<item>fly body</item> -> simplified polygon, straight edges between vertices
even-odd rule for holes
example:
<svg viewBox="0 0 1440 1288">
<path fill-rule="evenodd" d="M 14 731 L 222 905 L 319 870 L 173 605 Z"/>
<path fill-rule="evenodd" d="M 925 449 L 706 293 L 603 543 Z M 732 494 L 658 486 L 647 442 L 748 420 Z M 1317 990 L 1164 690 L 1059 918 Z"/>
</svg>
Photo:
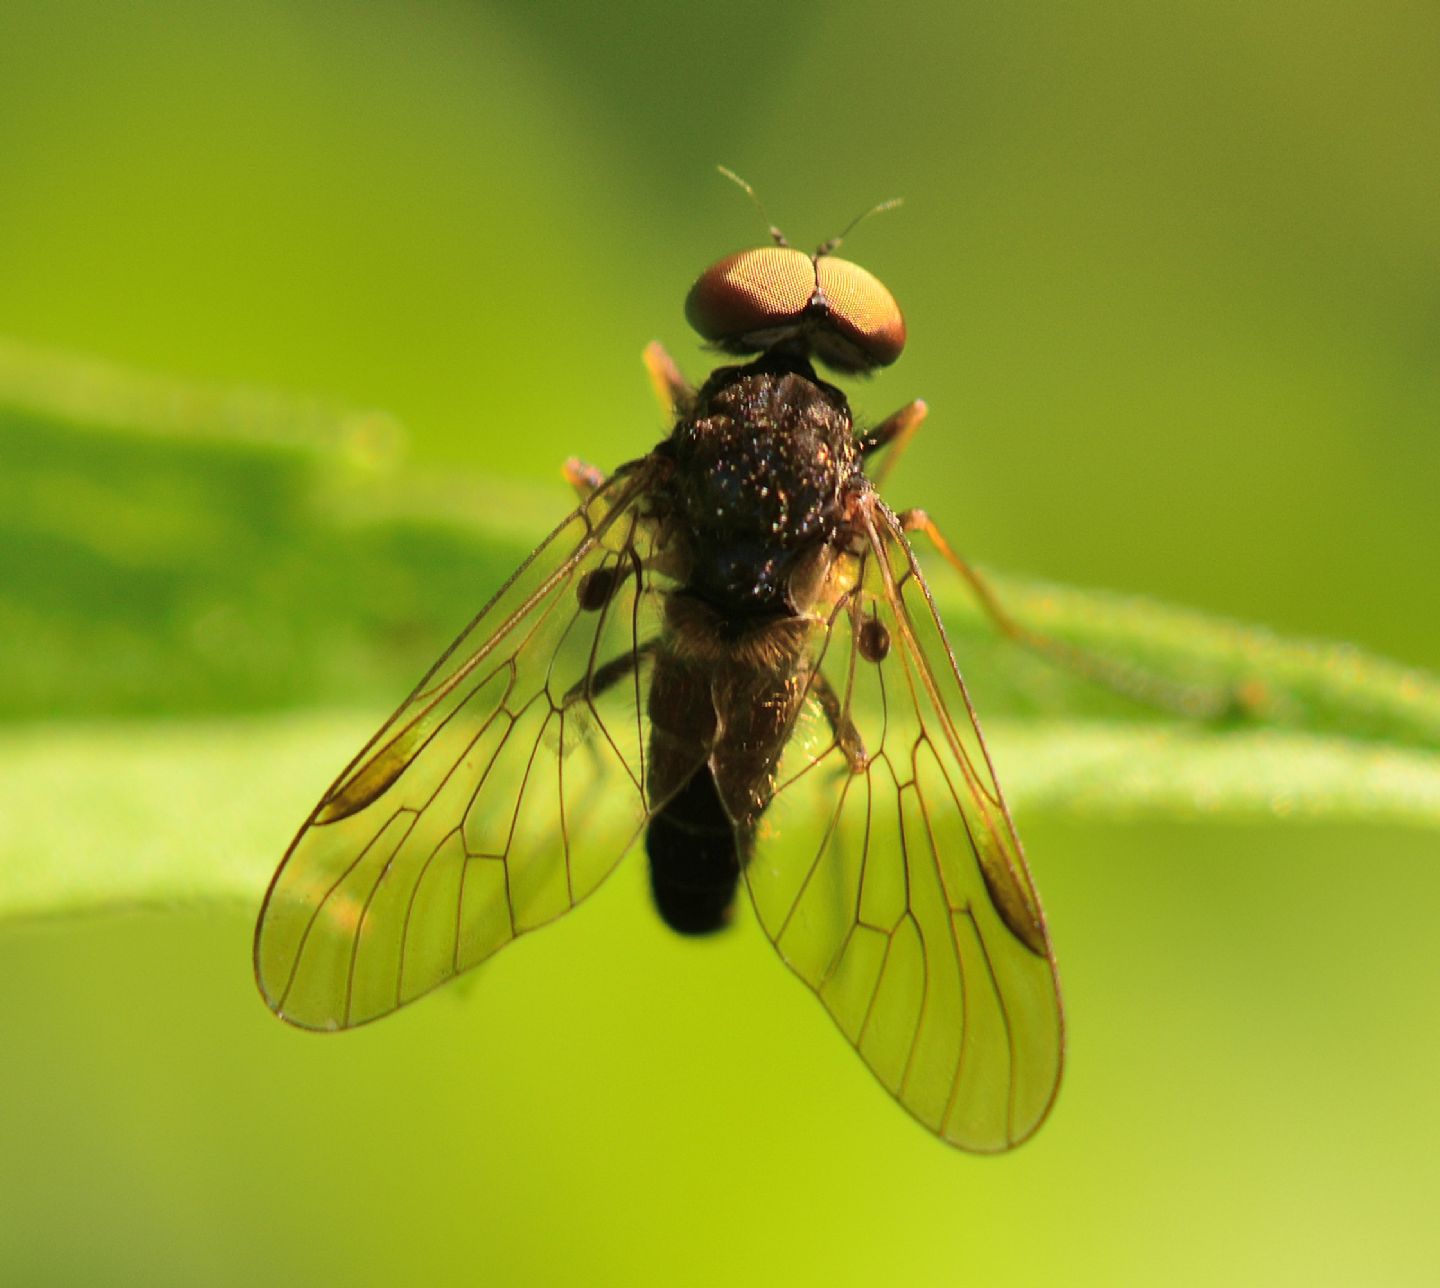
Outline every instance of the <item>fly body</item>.
<svg viewBox="0 0 1440 1288">
<path fill-rule="evenodd" d="M 727 924 L 756 824 L 770 800 L 781 751 L 806 693 L 808 645 L 817 620 L 811 613 L 839 547 L 847 540 L 844 515 L 848 492 L 863 483 L 848 405 L 841 391 L 822 383 L 801 356 L 774 355 L 758 363 L 716 371 L 658 453 L 674 467 L 656 490 L 655 511 L 674 549 L 677 587 L 668 595 L 650 695 L 652 800 L 660 803 L 645 833 L 654 897 L 666 924 L 683 933 L 706 933 Z M 687 768 L 698 763 L 684 783 L 676 783 L 671 765 Z"/>
<path fill-rule="evenodd" d="M 1063 1029 L 1054 959 L 1043 915 L 967 694 L 907 534 L 939 535 L 922 512 L 892 512 L 874 486 L 925 416 L 917 401 L 870 429 L 857 431 L 846 396 L 813 366 L 859 374 L 896 360 L 905 342 L 904 318 L 889 291 L 870 273 L 833 255 L 838 239 L 807 255 L 778 243 L 725 257 L 699 277 L 686 304 L 691 323 L 717 348 L 750 360 L 720 367 L 696 390 L 655 345 L 646 362 L 676 421 L 664 441 L 607 477 L 573 461 L 566 470 L 581 502 L 516 572 L 322 798 L 271 881 L 255 936 L 255 969 L 262 994 L 279 1016 L 308 1029 L 346 1029 L 390 1013 L 584 900 L 628 849 L 644 844 L 655 903 L 666 924 L 685 935 L 707 935 L 730 922 L 743 884 L 761 927 L 889 1092 L 928 1129 L 960 1148 L 995 1152 L 1026 1139 L 1046 1116 L 1061 1075 Z"/>
</svg>

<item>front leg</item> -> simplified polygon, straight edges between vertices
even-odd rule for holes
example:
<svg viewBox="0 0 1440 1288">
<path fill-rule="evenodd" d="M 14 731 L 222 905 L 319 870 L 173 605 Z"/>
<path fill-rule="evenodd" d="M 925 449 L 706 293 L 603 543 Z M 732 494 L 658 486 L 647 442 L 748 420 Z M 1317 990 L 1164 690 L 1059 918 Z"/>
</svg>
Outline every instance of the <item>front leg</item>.
<svg viewBox="0 0 1440 1288">
<path fill-rule="evenodd" d="M 562 472 L 566 480 L 576 492 L 582 504 L 587 501 L 606 481 L 606 475 L 597 467 L 588 464 L 575 457 L 570 457 L 562 464 Z"/>
<path fill-rule="evenodd" d="M 643 360 L 650 377 L 654 391 L 668 418 L 673 419 L 689 415 L 694 408 L 696 395 L 695 390 L 685 379 L 677 365 L 660 343 L 656 341 L 647 345 L 643 353 Z"/>
<path fill-rule="evenodd" d="M 862 459 L 889 446 L 890 451 L 869 477 L 877 489 L 896 464 L 926 416 L 928 409 L 925 401 L 916 399 L 897 411 L 858 441 Z"/>
<path fill-rule="evenodd" d="M 672 419 L 689 414 L 694 406 L 696 394 L 666 350 L 657 342 L 653 342 L 644 349 L 643 359 L 655 393 L 668 418 Z M 565 461 L 562 468 L 565 479 L 574 489 L 582 503 L 587 502 L 606 480 L 606 475 L 596 467 L 573 457 Z"/>
</svg>

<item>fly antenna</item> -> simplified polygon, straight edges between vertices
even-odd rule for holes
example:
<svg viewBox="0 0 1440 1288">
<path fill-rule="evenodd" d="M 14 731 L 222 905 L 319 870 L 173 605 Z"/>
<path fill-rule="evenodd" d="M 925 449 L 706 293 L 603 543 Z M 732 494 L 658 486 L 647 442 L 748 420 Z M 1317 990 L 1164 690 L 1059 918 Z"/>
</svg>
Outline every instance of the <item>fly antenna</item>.
<svg viewBox="0 0 1440 1288">
<path fill-rule="evenodd" d="M 897 197 L 878 204 L 854 218 L 839 234 L 822 243 L 816 252 L 816 258 L 827 256 L 837 250 L 847 236 L 862 222 L 871 216 L 897 208 L 903 204 L 903 199 Z"/>
<path fill-rule="evenodd" d="M 771 221 L 752 186 L 737 174 L 723 165 L 717 165 L 719 173 L 740 187 L 748 196 L 768 228 L 769 234 L 778 246 L 787 248 L 789 244 L 784 235 Z"/>
</svg>

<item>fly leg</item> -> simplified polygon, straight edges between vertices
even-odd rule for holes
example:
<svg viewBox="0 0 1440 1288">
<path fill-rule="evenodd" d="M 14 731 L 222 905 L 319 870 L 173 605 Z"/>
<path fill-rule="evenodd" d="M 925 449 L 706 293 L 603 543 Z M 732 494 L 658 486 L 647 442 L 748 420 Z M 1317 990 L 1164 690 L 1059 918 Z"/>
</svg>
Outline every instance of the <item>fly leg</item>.
<svg viewBox="0 0 1440 1288">
<path fill-rule="evenodd" d="M 859 732 L 850 719 L 839 697 L 823 672 L 816 670 L 811 677 L 810 688 L 829 724 L 838 745 L 846 758 L 852 773 L 861 773 L 868 767 L 870 759 Z"/>
<path fill-rule="evenodd" d="M 599 641 L 604 619 L 620 589 L 631 576 L 639 578 L 643 566 L 633 550 L 627 550 L 616 563 L 607 562 L 586 572 L 578 581 L 575 591 L 577 604 L 583 614 L 596 616 L 595 641 Z M 590 669 L 566 691 L 561 701 L 561 709 L 566 710 L 579 700 L 599 697 L 621 680 L 636 671 L 641 660 L 655 651 L 656 641 L 650 640 L 597 666 L 592 652 Z"/>
<path fill-rule="evenodd" d="M 960 574 L 995 627 L 1006 637 L 1055 664 L 1132 699 L 1192 719 L 1218 721 L 1242 716 L 1255 707 L 1257 698 L 1241 686 L 1182 683 L 1085 650 L 1031 629 L 1014 619 L 983 576 L 951 547 L 931 518 L 923 509 L 911 509 L 898 516 L 905 532 L 923 534 L 946 561 Z"/>
<path fill-rule="evenodd" d="M 592 756 L 598 756 L 602 749 L 596 734 L 596 726 L 605 727 L 594 704 L 597 699 L 637 673 L 642 660 L 654 651 L 655 641 L 650 641 L 615 657 L 590 671 L 571 686 L 557 702 L 552 698 L 552 710 L 558 717 L 558 721 L 547 737 L 553 740 L 548 745 L 564 758 L 580 747 L 587 747 Z M 637 677 L 636 701 L 640 700 Z M 602 732 L 600 739 L 609 736 Z"/>
<path fill-rule="evenodd" d="M 576 492 L 583 505 L 604 483 L 607 476 L 596 467 L 588 464 L 575 457 L 570 457 L 562 464 L 562 472 L 566 480 Z"/>
<path fill-rule="evenodd" d="M 685 379 L 674 361 L 659 342 L 653 342 L 644 349 L 643 359 L 656 396 L 668 418 L 688 415 L 695 403 L 695 390 Z M 606 481 L 606 475 L 596 467 L 573 457 L 565 461 L 562 468 L 565 479 L 576 492 L 583 505 Z"/>
<path fill-rule="evenodd" d="M 560 709 L 566 710 L 581 700 L 592 700 L 598 698 L 635 672 L 643 660 L 654 652 L 657 642 L 651 640 L 599 666 L 569 688 L 561 700 Z"/>
<path fill-rule="evenodd" d="M 859 448 L 863 458 L 888 447 L 890 451 L 870 476 L 870 481 L 878 488 L 896 464 L 926 416 L 928 410 L 926 402 L 917 399 L 901 408 L 859 440 Z"/>
<path fill-rule="evenodd" d="M 643 353 L 643 359 L 656 396 L 667 416 L 672 419 L 690 414 L 694 407 L 696 394 L 666 350 L 656 341 L 647 345 Z"/>
<path fill-rule="evenodd" d="M 925 534 L 940 555 L 960 573 L 988 617 L 1003 635 L 1052 662 L 1137 701 L 1196 719 L 1217 720 L 1234 717 L 1254 706 L 1254 697 L 1230 686 L 1179 683 L 1089 652 L 1026 627 L 1008 612 L 983 576 L 954 550 L 924 510 L 914 508 L 898 515 L 905 532 Z M 858 441 L 863 458 L 890 447 L 888 454 L 868 477 L 876 488 L 896 464 L 926 416 L 927 405 L 917 399 L 898 410 Z"/>
</svg>

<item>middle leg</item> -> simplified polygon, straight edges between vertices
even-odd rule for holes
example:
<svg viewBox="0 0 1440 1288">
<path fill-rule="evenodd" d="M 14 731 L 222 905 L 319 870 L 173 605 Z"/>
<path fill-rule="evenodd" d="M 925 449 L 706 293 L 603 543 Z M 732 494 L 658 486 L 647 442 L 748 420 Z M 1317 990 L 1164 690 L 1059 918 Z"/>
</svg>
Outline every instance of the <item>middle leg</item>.
<svg viewBox="0 0 1440 1288">
<path fill-rule="evenodd" d="M 1106 656 L 1096 654 L 1027 627 L 1014 618 L 979 571 L 955 551 L 925 511 L 913 508 L 898 515 L 905 532 L 923 534 L 940 554 L 964 579 L 982 608 L 1002 634 L 1053 663 L 1134 700 L 1193 719 L 1226 720 L 1252 711 L 1258 703 L 1246 686 L 1178 682 Z"/>
</svg>

